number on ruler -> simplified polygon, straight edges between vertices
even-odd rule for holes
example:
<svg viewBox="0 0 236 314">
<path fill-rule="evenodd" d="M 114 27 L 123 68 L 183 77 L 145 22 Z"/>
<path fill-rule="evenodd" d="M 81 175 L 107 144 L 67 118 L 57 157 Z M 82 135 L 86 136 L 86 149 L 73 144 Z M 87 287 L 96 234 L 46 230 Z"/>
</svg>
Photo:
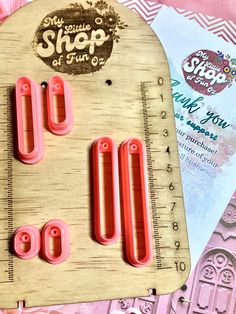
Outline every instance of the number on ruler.
<svg viewBox="0 0 236 314">
<path fill-rule="evenodd" d="M 164 129 L 163 131 L 163 135 L 164 137 L 168 137 L 169 134 L 167 129 Z"/>
<path fill-rule="evenodd" d="M 173 230 L 176 231 L 179 229 L 177 222 L 174 222 L 172 226 L 173 226 Z"/>
<path fill-rule="evenodd" d="M 169 172 L 169 173 L 173 171 L 171 164 L 168 164 L 167 167 L 167 172 Z"/>
<path fill-rule="evenodd" d="M 161 113 L 161 117 L 162 119 L 166 119 L 167 117 L 167 112 L 166 111 L 162 111 Z"/>
<path fill-rule="evenodd" d="M 171 204 L 172 204 L 171 210 L 172 212 L 175 208 L 176 204 L 176 202 L 172 202 Z"/>
<path fill-rule="evenodd" d="M 180 246 L 180 242 L 178 241 L 176 241 L 175 244 L 176 250 L 178 250 Z"/>
<path fill-rule="evenodd" d="M 169 190 L 173 191 L 175 189 L 172 182 L 171 182 L 169 186 Z"/>
<path fill-rule="evenodd" d="M 186 264 L 183 262 L 179 262 L 179 263 L 176 261 L 175 260 L 176 270 L 177 271 L 181 270 L 179 271 L 185 271 L 186 269 Z"/>
<path fill-rule="evenodd" d="M 157 81 L 158 83 L 158 85 L 163 85 L 164 83 L 164 81 L 162 77 L 158 77 Z"/>
</svg>

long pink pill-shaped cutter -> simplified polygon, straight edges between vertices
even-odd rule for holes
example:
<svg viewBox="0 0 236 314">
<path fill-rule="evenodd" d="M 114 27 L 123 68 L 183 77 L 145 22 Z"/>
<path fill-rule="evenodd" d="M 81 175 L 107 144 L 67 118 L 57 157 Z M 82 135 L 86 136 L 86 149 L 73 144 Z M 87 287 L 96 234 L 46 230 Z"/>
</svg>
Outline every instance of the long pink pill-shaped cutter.
<svg viewBox="0 0 236 314">
<path fill-rule="evenodd" d="M 15 253 L 19 258 L 24 259 L 30 259 L 34 257 L 38 254 L 40 250 L 41 240 L 40 232 L 35 226 L 27 225 L 26 225 L 19 228 L 15 231 L 14 238 L 14 249 Z"/>
<path fill-rule="evenodd" d="M 32 80 L 26 77 L 22 77 L 17 80 L 16 85 L 16 108 L 17 130 L 17 137 L 18 141 L 17 151 L 19 159 L 23 162 L 29 164 L 34 164 L 38 162 L 42 159 L 44 153 L 43 134 L 42 107 L 42 100 L 40 91 L 40 87 Z"/>
<path fill-rule="evenodd" d="M 47 100 L 48 122 L 48 126 L 51 132 L 57 135 L 64 135 L 68 134 L 71 130 L 73 126 L 73 121 L 72 98 L 72 92 L 69 83 L 59 76 L 53 76 L 49 81 L 47 89 Z"/>
<path fill-rule="evenodd" d="M 94 208 L 94 230 L 97 241 L 104 245 L 115 243 L 119 238 L 121 233 L 120 218 L 119 193 L 118 161 L 118 152 L 116 144 L 110 137 L 101 137 L 95 141 L 92 148 L 93 160 L 93 186 Z M 103 215 L 102 214 L 102 208 L 104 208 Z M 101 160 L 102 156 L 104 160 Z M 101 181 L 103 176 L 103 182 Z"/>
<path fill-rule="evenodd" d="M 44 226 L 41 233 L 42 237 L 42 252 L 45 260 L 52 264 L 58 264 L 64 262 L 68 258 L 70 253 L 70 249 L 69 230 L 67 225 L 63 221 L 59 220 L 51 220 Z"/>
<path fill-rule="evenodd" d="M 140 267 L 149 265 L 152 260 L 152 234 L 148 196 L 148 183 L 146 163 L 146 152 L 144 144 L 141 140 L 135 138 L 133 139 L 128 139 L 121 144 L 120 151 L 121 178 L 122 186 L 123 205 L 126 248 L 126 253 L 128 261 L 135 267 Z M 136 239 L 141 235 L 141 239 Z"/>
</svg>

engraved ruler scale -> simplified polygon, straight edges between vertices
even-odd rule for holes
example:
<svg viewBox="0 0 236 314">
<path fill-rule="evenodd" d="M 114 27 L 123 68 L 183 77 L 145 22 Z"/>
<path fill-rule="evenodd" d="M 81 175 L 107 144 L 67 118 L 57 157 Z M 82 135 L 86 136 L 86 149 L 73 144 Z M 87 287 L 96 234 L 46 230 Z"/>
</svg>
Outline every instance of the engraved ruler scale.
<svg viewBox="0 0 236 314">
<path fill-rule="evenodd" d="M 181 287 L 187 279 L 190 269 L 190 263 L 175 128 L 170 79 L 167 60 L 162 47 L 152 30 L 137 16 L 121 5 L 112 0 L 102 1 L 78 1 L 70 5 L 66 0 L 53 1 L 36 0 L 14 14 L 0 26 L 1 47 L 0 52 L 0 140 L 1 144 L 0 159 L 0 206 L 0 308 L 15 308 L 18 301 L 25 301 L 26 307 L 147 295 L 149 289 L 156 289 L 157 294 L 169 293 Z M 91 222 L 90 161 L 90 149 L 93 141 L 100 136 L 110 136 L 119 144 L 127 138 L 136 137 L 143 139 L 146 144 L 149 181 L 149 192 L 153 231 L 153 261 L 150 266 L 137 269 L 126 262 L 123 255 L 123 235 L 117 243 L 110 246 L 103 246 L 93 240 Z M 39 84 L 46 82 L 55 74 L 63 76 L 71 85 L 73 94 L 74 127 L 71 133 L 64 137 L 56 137 L 48 131 L 46 122 L 45 97 L 43 102 L 44 114 L 44 137 L 45 155 L 43 161 L 33 166 L 24 165 L 14 157 L 14 141 L 16 137 L 12 112 L 14 104 L 12 93 L 16 80 L 23 75 L 35 80 Z M 70 227 L 71 255 L 67 261 L 59 265 L 52 265 L 45 262 L 40 256 L 26 261 L 21 260 L 12 255 L 11 246 L 12 234 L 16 228 L 25 224 L 32 224 L 40 228 L 51 219 L 60 219 L 66 222 Z"/>
</svg>

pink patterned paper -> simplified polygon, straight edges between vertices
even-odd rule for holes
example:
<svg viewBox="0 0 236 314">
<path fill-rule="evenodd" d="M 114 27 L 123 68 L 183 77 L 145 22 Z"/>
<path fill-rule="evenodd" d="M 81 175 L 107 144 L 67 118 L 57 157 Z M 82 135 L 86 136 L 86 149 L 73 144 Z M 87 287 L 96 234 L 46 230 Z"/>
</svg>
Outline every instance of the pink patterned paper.
<svg viewBox="0 0 236 314">
<path fill-rule="evenodd" d="M 215 17 L 212 16 L 190 11 L 185 9 L 177 9 L 178 8 L 175 9 L 177 13 L 181 14 L 187 18 L 194 21 L 200 25 L 202 27 L 212 33 L 220 37 L 226 41 L 231 43 L 236 44 L 236 23 L 231 20 L 224 20 L 223 18 Z"/>
<path fill-rule="evenodd" d="M 213 14 L 215 6 L 212 6 L 208 8 L 207 12 L 212 12 L 213 16 L 204 14 L 194 10 L 195 6 L 193 5 L 197 2 L 190 1 L 189 4 L 192 4 L 185 7 L 183 4 L 179 6 L 173 5 L 176 12 L 197 23 L 202 27 L 212 33 L 218 36 L 231 43 L 236 44 L 236 21 L 234 22 L 231 20 L 225 20 L 221 17 L 221 13 L 225 11 L 219 10 L 216 18 Z M 149 1 L 143 0 L 118 0 L 119 2 L 133 10 L 137 14 L 141 15 L 148 24 L 151 24 L 155 17 L 161 9 L 162 7 L 161 3 L 170 4 L 171 1 L 166 0 L 153 0 Z M 190 6 L 192 9 L 192 11 L 188 11 L 190 10 L 185 8 Z M 228 7 L 226 1 L 225 6 L 226 11 Z M 236 7 L 236 1 L 234 6 Z M 212 10 L 209 9 L 212 8 Z M 235 14 L 236 17 L 236 11 Z"/>
<path fill-rule="evenodd" d="M 137 0 L 118 0 L 118 2 L 128 7 L 137 14 L 140 15 L 149 25 L 153 21 L 156 16 L 161 9 L 162 8 L 162 4 L 159 4 L 158 1 Z"/>
</svg>

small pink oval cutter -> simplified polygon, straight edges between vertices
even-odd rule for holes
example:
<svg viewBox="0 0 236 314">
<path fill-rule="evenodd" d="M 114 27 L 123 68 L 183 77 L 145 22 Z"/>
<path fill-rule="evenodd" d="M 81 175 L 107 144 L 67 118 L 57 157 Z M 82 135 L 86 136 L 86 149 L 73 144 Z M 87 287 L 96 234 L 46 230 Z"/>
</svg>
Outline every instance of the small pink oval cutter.
<svg viewBox="0 0 236 314">
<path fill-rule="evenodd" d="M 123 203 L 126 249 L 127 260 L 134 266 L 137 267 L 147 266 L 151 263 L 153 255 L 152 242 L 152 231 L 149 205 L 148 190 L 148 184 L 146 160 L 146 152 L 144 143 L 138 139 L 135 138 L 124 141 L 121 145 L 120 150 L 121 178 Z"/>
<path fill-rule="evenodd" d="M 14 251 L 17 256 L 22 259 L 30 259 L 34 257 L 38 254 L 40 250 L 41 240 L 40 231 L 34 226 L 30 225 L 26 225 L 19 228 L 15 231 L 14 238 Z"/>
<path fill-rule="evenodd" d="M 73 121 L 72 98 L 72 92 L 69 83 L 59 76 L 54 76 L 48 81 L 47 92 L 47 102 L 48 122 L 48 126 L 51 132 L 57 135 L 64 135 L 68 134 L 71 130 L 73 126 Z"/>
<path fill-rule="evenodd" d="M 22 77 L 17 80 L 15 89 L 16 93 L 16 109 L 17 131 L 17 151 L 19 159 L 23 162 L 27 164 L 34 164 L 38 162 L 42 159 L 44 153 L 43 132 L 42 109 L 42 103 L 41 90 L 39 86 L 32 80 L 26 77 Z"/>
<path fill-rule="evenodd" d="M 92 148 L 93 160 L 93 187 L 94 209 L 94 230 L 97 241 L 104 245 L 115 243 L 119 238 L 121 233 L 120 218 L 119 189 L 118 162 L 118 151 L 117 146 L 114 140 L 108 137 L 101 137 L 95 141 Z M 102 225 L 105 227 L 102 230 Z M 102 214 L 102 207 L 104 213 Z"/>
<path fill-rule="evenodd" d="M 69 227 L 62 221 L 60 220 L 51 220 L 44 226 L 41 233 L 42 235 L 42 252 L 45 260 L 52 264 L 58 264 L 63 262 L 69 257 L 70 251 Z"/>
</svg>

